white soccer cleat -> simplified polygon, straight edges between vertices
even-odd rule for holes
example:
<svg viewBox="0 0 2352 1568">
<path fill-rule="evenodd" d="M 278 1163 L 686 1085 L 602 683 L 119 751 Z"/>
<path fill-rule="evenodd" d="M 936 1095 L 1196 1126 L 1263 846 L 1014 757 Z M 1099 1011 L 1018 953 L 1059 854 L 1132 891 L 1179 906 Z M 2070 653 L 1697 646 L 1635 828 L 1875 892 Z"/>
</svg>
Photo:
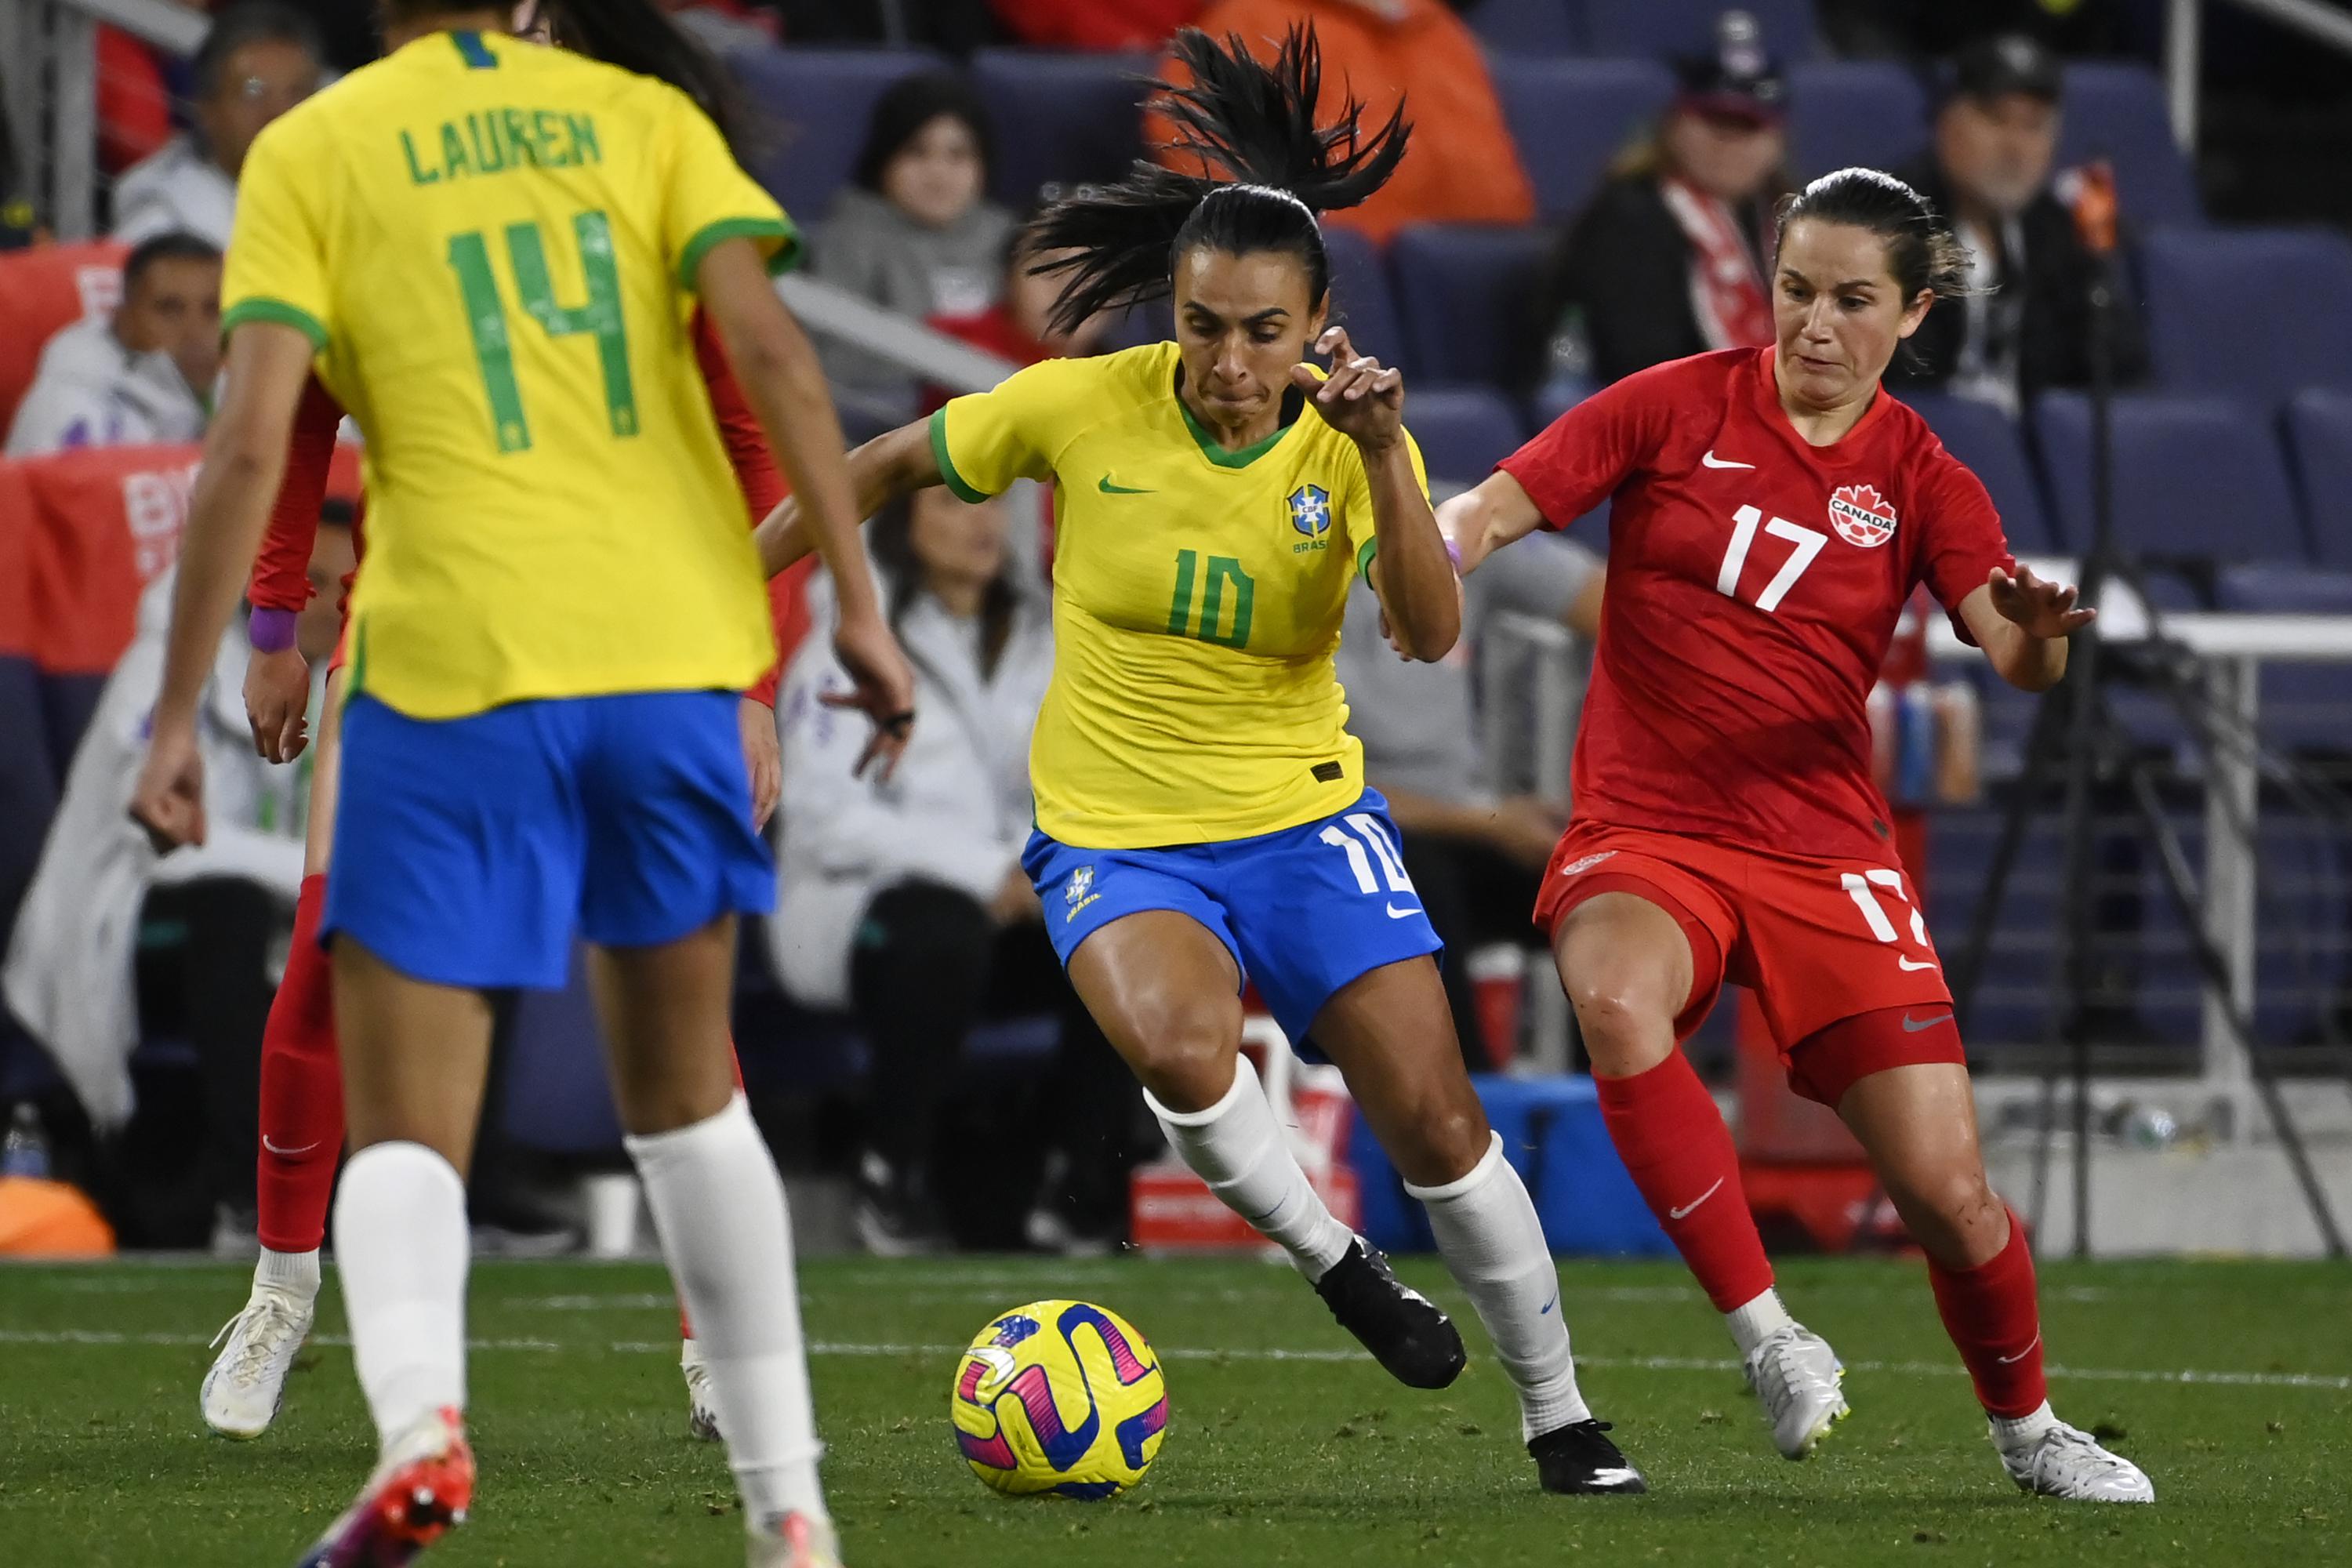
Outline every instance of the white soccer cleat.
<svg viewBox="0 0 2352 1568">
<path fill-rule="evenodd" d="M 712 1398 L 708 1364 L 697 1341 L 686 1338 L 682 1342 L 680 1363 L 689 1400 L 688 1434 L 698 1441 L 713 1442 L 720 1440 L 722 1436 L 715 1404 Z"/>
<path fill-rule="evenodd" d="M 830 1522 L 794 1510 L 768 1521 L 751 1534 L 748 1547 L 747 1568 L 842 1568 L 837 1537 Z"/>
<path fill-rule="evenodd" d="M 2117 1503 L 2153 1503 L 2155 1491 L 2147 1476 L 2128 1460 L 2105 1448 L 2090 1434 L 2063 1423 L 2056 1423 L 2032 1446 L 2017 1451 L 2000 1450 L 2004 1469 L 2021 1489 L 2039 1495 L 2066 1500 Z"/>
<path fill-rule="evenodd" d="M 1790 1461 L 1805 1458 L 1832 1426 L 1851 1411 L 1840 1390 L 1844 1368 L 1824 1339 L 1793 1322 L 1772 1332 L 1744 1359 L 1746 1380 L 1760 1400 L 1777 1447 Z"/>
<path fill-rule="evenodd" d="M 314 1302 L 279 1287 L 256 1284 L 245 1308 L 222 1329 L 212 1343 L 220 1349 L 201 1386 L 200 1404 L 205 1421 L 216 1434 L 247 1441 L 265 1434 L 279 1410 L 290 1365 L 313 1324 Z"/>
</svg>

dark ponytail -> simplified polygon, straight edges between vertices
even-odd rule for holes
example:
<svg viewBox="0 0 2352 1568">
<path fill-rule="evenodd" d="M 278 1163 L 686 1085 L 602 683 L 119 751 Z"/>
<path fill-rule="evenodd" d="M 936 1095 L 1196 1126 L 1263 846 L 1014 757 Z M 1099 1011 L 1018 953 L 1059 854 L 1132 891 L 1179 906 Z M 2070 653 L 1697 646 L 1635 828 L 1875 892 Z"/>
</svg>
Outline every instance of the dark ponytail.
<svg viewBox="0 0 2352 1568">
<path fill-rule="evenodd" d="M 532 20 L 546 20 L 556 43 L 581 55 L 668 83 L 687 94 L 712 120 L 740 160 L 744 152 L 745 118 L 733 80 L 719 61 L 698 41 L 679 28 L 653 0 L 539 0 Z"/>
<path fill-rule="evenodd" d="M 1350 96 L 1326 127 L 1316 123 L 1320 84 L 1319 48 L 1312 28 L 1293 27 L 1270 65 L 1253 59 L 1241 35 L 1230 35 L 1222 46 L 1196 28 L 1179 31 L 1171 48 L 1193 79 L 1188 85 L 1155 82 L 1160 107 L 1177 125 L 1172 150 L 1199 158 L 1205 173 L 1185 173 L 1139 160 L 1114 184 L 1084 188 L 1048 207 L 1031 228 L 1032 251 L 1072 253 L 1035 268 L 1040 274 L 1067 274 L 1050 324 L 1057 331 L 1072 331 L 1095 314 L 1166 295 L 1177 257 L 1200 247 L 1243 254 L 1271 251 L 1295 254 L 1308 269 L 1310 300 L 1318 304 L 1328 290 L 1329 267 L 1317 216 L 1360 204 L 1388 182 L 1404 153 L 1411 131 L 1402 105 L 1377 132 L 1363 132 L 1363 103 Z"/>
<path fill-rule="evenodd" d="M 1775 252 L 1791 224 L 1800 219 L 1863 227 L 1884 242 L 1888 270 L 1897 283 L 1906 306 L 1925 289 L 1939 300 L 1962 297 L 1971 292 L 1966 281 L 1970 256 L 1926 197 L 1900 179 L 1874 169 L 1850 167 L 1822 175 L 1780 203 Z"/>
</svg>

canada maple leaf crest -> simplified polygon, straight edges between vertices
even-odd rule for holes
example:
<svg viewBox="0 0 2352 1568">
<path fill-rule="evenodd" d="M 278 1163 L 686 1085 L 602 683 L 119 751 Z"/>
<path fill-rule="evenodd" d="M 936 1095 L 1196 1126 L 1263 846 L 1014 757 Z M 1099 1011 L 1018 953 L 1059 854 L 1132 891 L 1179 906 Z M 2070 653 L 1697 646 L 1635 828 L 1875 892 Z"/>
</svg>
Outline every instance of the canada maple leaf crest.
<svg viewBox="0 0 2352 1568">
<path fill-rule="evenodd" d="M 1840 487 L 1829 500 L 1830 520 L 1837 534 L 1848 542 L 1863 548 L 1877 548 L 1892 538 L 1898 521 L 1894 508 L 1873 485 L 1863 484 Z"/>
</svg>

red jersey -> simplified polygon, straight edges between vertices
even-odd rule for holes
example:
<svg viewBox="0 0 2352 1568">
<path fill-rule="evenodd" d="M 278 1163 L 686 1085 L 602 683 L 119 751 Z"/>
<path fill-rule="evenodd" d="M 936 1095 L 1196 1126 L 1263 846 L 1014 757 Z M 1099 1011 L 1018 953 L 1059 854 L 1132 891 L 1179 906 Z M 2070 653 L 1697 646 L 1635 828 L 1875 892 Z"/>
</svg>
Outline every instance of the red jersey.
<svg viewBox="0 0 2352 1568">
<path fill-rule="evenodd" d="M 1571 410 L 1499 466 L 1515 478 L 1554 529 L 1612 500 L 1602 624 L 1572 769 L 1577 819 L 1694 836 L 1779 854 L 1884 859 L 1890 852 L 1889 810 L 1874 783 L 1867 700 L 1912 587 L 1923 582 L 1949 613 L 2010 556 L 1991 499 L 1916 413 L 1884 392 L 1840 442 L 1810 447 L 1779 406 L 1771 349 L 1740 348 L 1671 362 L 1622 380 Z"/>
<path fill-rule="evenodd" d="M 256 608 L 299 611 L 310 599 L 308 566 L 343 409 L 314 377 L 307 385 L 290 433 L 286 472 L 248 586 L 247 602 Z M 718 426 L 754 526 L 784 497 L 785 488 L 761 429 L 707 318 L 697 313 L 693 339 Z M 769 592 L 780 654 L 780 662 L 746 694 L 772 707 L 782 662 L 808 628 L 803 585 L 809 563 L 770 580 Z M 355 557 L 362 550 L 363 500 L 352 528 Z"/>
</svg>

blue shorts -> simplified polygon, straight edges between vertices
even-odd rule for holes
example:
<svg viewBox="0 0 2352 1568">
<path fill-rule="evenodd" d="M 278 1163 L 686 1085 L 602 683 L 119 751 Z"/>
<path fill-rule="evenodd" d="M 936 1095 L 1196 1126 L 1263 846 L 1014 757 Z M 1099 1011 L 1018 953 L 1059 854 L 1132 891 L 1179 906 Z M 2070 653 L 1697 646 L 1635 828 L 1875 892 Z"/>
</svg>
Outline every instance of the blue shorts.
<svg viewBox="0 0 2352 1568">
<path fill-rule="evenodd" d="M 1044 904 L 1047 931 L 1064 965 L 1087 937 L 1111 921 L 1145 910 L 1174 910 L 1193 919 L 1221 938 L 1293 1046 L 1302 1043 L 1311 1024 L 1333 994 L 1373 968 L 1440 951 L 1442 945 L 1402 866 L 1399 834 L 1379 793 L 1368 788 L 1353 805 L 1327 818 L 1269 834 L 1217 843 L 1139 849 L 1084 849 L 1034 832 L 1022 858 Z"/>
<path fill-rule="evenodd" d="M 751 800 L 734 693 L 693 690 L 521 701 L 447 721 L 414 720 L 363 694 L 352 698 L 342 715 L 341 794 L 320 937 L 345 932 L 398 972 L 425 982 L 474 988 L 563 986 L 574 930 L 595 944 L 629 948 L 674 942 L 729 912 L 765 912 L 773 907 L 777 879 L 766 845 L 751 827 Z"/>
</svg>

